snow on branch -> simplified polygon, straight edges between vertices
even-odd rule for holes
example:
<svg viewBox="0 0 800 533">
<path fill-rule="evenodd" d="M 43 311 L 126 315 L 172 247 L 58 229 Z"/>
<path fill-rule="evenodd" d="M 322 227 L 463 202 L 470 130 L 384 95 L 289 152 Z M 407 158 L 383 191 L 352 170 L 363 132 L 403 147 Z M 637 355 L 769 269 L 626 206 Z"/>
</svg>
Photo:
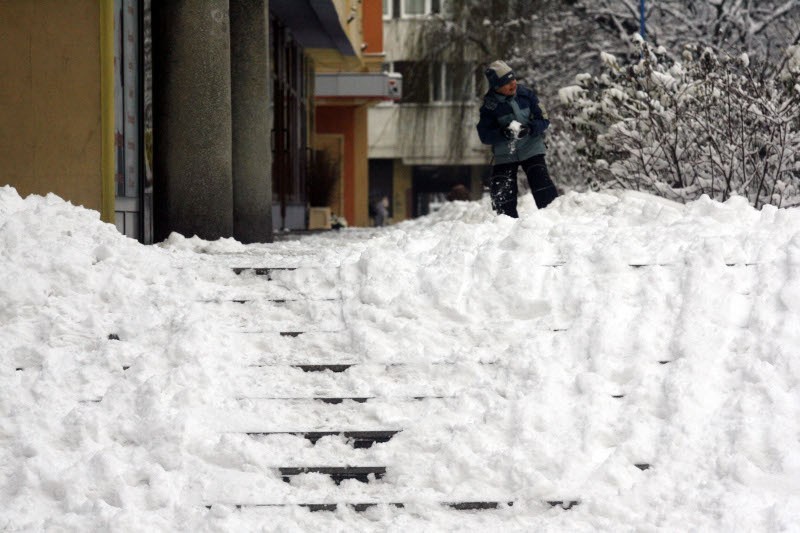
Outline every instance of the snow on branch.
<svg viewBox="0 0 800 533">
<path fill-rule="evenodd" d="M 760 79 L 746 54 L 735 57 L 717 53 L 709 47 L 687 46 L 677 62 L 664 50 L 653 51 L 648 43 L 639 40 L 640 60 L 624 69 L 610 54 L 602 55 L 602 70 L 597 76 L 580 75 L 574 85 L 561 89 L 560 96 L 573 131 L 582 138 L 580 155 L 592 165 L 597 185 L 601 187 L 619 187 L 651 192 L 682 201 L 692 200 L 704 194 L 723 201 L 733 195 L 745 196 L 755 208 L 765 204 L 780 206 L 800 206 L 800 47 L 791 47 L 785 69 L 772 81 Z"/>
</svg>

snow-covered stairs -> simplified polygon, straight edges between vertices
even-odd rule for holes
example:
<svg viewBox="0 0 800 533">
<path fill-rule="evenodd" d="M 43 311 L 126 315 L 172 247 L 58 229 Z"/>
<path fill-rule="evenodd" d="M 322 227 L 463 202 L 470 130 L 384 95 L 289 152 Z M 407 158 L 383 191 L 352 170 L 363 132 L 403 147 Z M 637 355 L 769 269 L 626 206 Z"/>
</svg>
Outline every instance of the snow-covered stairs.
<svg viewBox="0 0 800 533">
<path fill-rule="evenodd" d="M 431 361 L 425 364 L 401 361 L 379 362 L 364 359 L 344 348 L 336 353 L 303 352 L 303 343 L 349 333 L 346 324 L 331 318 L 342 303 L 330 294 L 305 293 L 299 284 L 276 297 L 272 291 L 266 301 L 298 310 L 308 306 L 316 308 L 318 320 L 305 324 L 286 322 L 259 330 L 256 319 L 241 322 L 250 335 L 275 334 L 297 344 L 290 359 L 273 352 L 266 358 L 241 361 L 235 394 L 244 409 L 236 416 L 227 416 L 232 424 L 221 432 L 238 432 L 258 443 L 275 460 L 275 478 L 293 487 L 290 495 L 271 502 L 258 479 L 245 475 L 234 491 L 219 493 L 221 501 L 241 508 L 249 506 L 296 505 L 315 510 L 335 510 L 342 504 L 356 510 L 367 510 L 379 505 L 400 508 L 418 499 L 403 480 L 403 463 L 417 459 L 403 454 L 403 435 L 418 437 L 420 432 L 433 443 L 455 437 L 444 429 L 419 425 L 439 402 L 458 415 L 455 405 L 480 389 L 483 380 L 498 384 L 509 370 L 507 361 Z M 454 510 L 499 509 L 514 505 L 514 494 L 473 494 L 450 501 L 439 496 L 436 503 Z M 239 268 L 237 272 L 268 284 L 281 279 L 279 268 Z M 621 417 L 636 411 L 628 391 L 623 387 L 607 392 L 609 401 L 618 402 Z M 631 262 L 628 266 L 632 271 L 680 273 L 683 265 Z M 532 326 L 548 336 L 569 333 L 570 324 L 557 322 L 555 315 Z M 376 427 L 376 415 L 383 409 L 403 409 L 405 423 Z M 580 504 L 579 498 L 544 499 L 541 503 L 567 510 Z M 643 456 L 629 465 L 641 472 L 650 470 L 655 457 Z M 643 372 L 652 373 L 670 363 L 669 356 L 652 360 L 652 368 Z M 257 312 L 258 297 L 243 297 L 240 302 L 257 306 L 251 311 Z M 726 265 L 737 271 L 754 265 L 731 263 Z M 540 265 L 561 273 L 565 264 Z M 616 408 L 607 411 L 613 419 Z M 300 353 L 308 353 L 306 358 L 297 358 Z M 612 374 L 609 383 L 617 381 Z"/>
<path fill-rule="evenodd" d="M 399 363 L 370 363 L 359 359 L 356 354 L 316 354 L 304 360 L 272 353 L 257 359 L 231 357 L 230 378 L 233 384 L 232 394 L 241 406 L 241 410 L 203 414 L 211 419 L 224 422 L 216 428 L 221 435 L 246 437 L 250 443 L 238 439 L 235 445 L 247 450 L 255 446 L 275 460 L 274 478 L 297 488 L 287 497 L 275 498 L 274 491 L 260 489 L 265 482 L 249 472 L 241 472 L 238 484 L 228 471 L 209 484 L 218 489 L 206 493 L 205 506 L 222 504 L 239 509 L 294 505 L 316 511 L 332 511 L 345 506 L 358 512 L 382 505 L 402 510 L 408 503 L 410 491 L 396 491 L 386 476 L 392 473 L 393 461 L 414 461 L 413 457 L 389 457 L 379 449 L 409 428 L 376 424 L 375 413 L 383 409 L 395 409 L 409 413 L 407 420 L 421 419 L 443 401 L 456 401 L 464 389 L 451 385 L 453 373 L 471 377 L 477 387 L 485 372 L 492 372 L 493 362 L 461 364 L 446 361 L 426 365 Z M 260 298 L 270 304 L 292 306 L 296 309 L 324 305 L 328 307 L 326 317 L 309 328 L 281 324 L 277 332 L 272 322 L 267 330 L 259 330 L 257 316 L 240 319 L 249 312 L 247 304 L 258 304 L 259 296 L 221 295 L 210 303 L 231 303 L 240 307 L 235 327 L 252 336 L 276 334 L 287 342 L 302 342 L 306 338 L 346 333 L 346 328 L 336 325 L 329 316 L 342 302 L 326 296 L 287 293 L 279 298 Z M 495 496 L 438 502 L 442 507 L 458 511 L 497 509 L 513 505 L 513 501 Z M 235 274 L 254 275 L 265 283 L 272 283 L 280 272 L 294 269 L 265 267 L 237 268 Z M 572 507 L 577 501 L 547 501 L 550 506 Z M 335 487 L 327 486 L 320 478 L 328 478 Z M 331 450 L 335 450 L 336 461 L 330 462 Z"/>
<path fill-rule="evenodd" d="M 343 438 L 355 448 L 369 448 L 375 444 L 387 442 L 402 430 L 331 430 L 329 431 L 268 431 L 264 432 L 254 431 L 249 431 L 245 434 L 252 436 L 289 435 L 301 436 L 313 444 L 316 444 L 322 437 L 338 436 Z"/>
</svg>

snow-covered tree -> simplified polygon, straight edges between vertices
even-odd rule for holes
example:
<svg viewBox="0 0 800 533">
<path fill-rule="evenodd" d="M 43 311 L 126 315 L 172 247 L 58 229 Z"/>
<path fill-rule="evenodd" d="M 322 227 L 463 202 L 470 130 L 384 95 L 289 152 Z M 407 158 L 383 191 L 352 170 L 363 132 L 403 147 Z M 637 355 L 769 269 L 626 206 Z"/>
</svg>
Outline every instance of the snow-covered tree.
<svg viewBox="0 0 800 533">
<path fill-rule="evenodd" d="M 673 60 L 664 47 L 655 49 L 639 39 L 641 60 L 625 68 L 612 54 L 603 54 L 603 71 L 597 76 L 586 74 L 576 77 L 576 85 L 561 89 L 560 95 L 574 130 L 580 137 L 579 154 L 594 166 L 592 174 L 598 186 L 630 188 L 656 193 L 678 200 L 691 200 L 704 194 L 723 201 L 733 194 L 745 195 L 755 207 L 767 204 L 783 206 L 800 204 L 800 47 L 789 48 L 780 76 L 764 81 L 759 76 L 763 69 L 745 54 L 736 57 L 716 53 L 710 47 L 686 46 L 679 61 Z"/>
<path fill-rule="evenodd" d="M 772 59 L 781 57 L 787 47 L 800 42 L 800 0 L 646 0 L 646 21 L 647 36 L 654 43 L 672 50 L 687 44 L 710 48 L 717 53 L 739 54 L 745 53 L 767 67 L 776 63 Z M 595 42 L 604 50 L 619 53 L 626 49 L 627 36 L 639 29 L 639 0 L 580 0 L 572 3 L 572 11 L 581 18 L 593 21 L 597 30 Z"/>
<path fill-rule="evenodd" d="M 628 36 L 638 30 L 640 21 L 639 0 L 441 0 L 442 9 L 427 20 L 420 33 L 409 36 L 427 54 L 438 56 L 449 51 L 463 57 L 464 52 L 484 63 L 499 58 L 505 59 L 529 82 L 534 82 L 548 88 L 561 86 L 576 72 L 591 70 L 600 52 L 610 52 L 621 58 L 638 52 L 630 47 Z M 763 67 L 780 70 L 787 46 L 800 44 L 800 0 L 646 0 L 646 24 L 648 40 L 669 50 L 680 50 L 683 45 L 694 45 L 733 55 L 746 53 Z"/>
<path fill-rule="evenodd" d="M 495 59 L 505 58 L 523 82 L 534 87 L 549 110 L 553 127 L 549 130 L 548 161 L 559 185 L 576 188 L 585 187 L 587 179 L 595 172 L 594 162 L 581 147 L 587 138 L 565 127 L 561 105 L 555 97 L 560 88 L 571 83 L 576 73 L 600 74 L 604 67 L 599 59 L 604 51 L 616 56 L 621 72 L 625 65 L 640 62 L 640 48 L 632 44 L 629 35 L 639 29 L 639 0 L 441 0 L 441 11 L 428 18 L 409 36 L 420 56 L 432 61 L 446 61 L 450 58 L 468 58 L 476 68 L 464 74 L 465 85 L 471 75 L 481 79 L 482 66 Z M 699 58 L 699 51 L 707 50 L 725 66 L 733 64 L 727 58 L 745 55 L 753 60 L 746 73 L 751 82 L 737 89 L 757 92 L 750 96 L 760 102 L 775 76 L 788 71 L 789 47 L 800 44 L 800 0 L 647 0 L 646 26 L 648 42 L 663 53 L 657 61 L 662 65 L 680 63 L 682 50 L 688 45 Z M 464 139 L 453 137 L 454 149 L 464 145 Z M 461 113 L 462 124 L 469 119 L 469 113 Z M 718 82 L 716 90 L 728 90 Z M 669 57 L 669 50 L 679 55 Z M 714 177 L 714 190 L 719 185 Z"/>
</svg>

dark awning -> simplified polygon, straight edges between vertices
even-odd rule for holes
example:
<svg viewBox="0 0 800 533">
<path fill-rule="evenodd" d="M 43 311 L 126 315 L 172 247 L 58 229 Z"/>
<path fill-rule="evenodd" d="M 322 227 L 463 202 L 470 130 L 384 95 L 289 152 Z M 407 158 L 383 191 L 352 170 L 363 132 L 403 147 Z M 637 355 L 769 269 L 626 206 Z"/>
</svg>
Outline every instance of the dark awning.
<svg viewBox="0 0 800 533">
<path fill-rule="evenodd" d="M 292 34 L 301 46 L 305 48 L 321 48 L 338 50 L 342 55 L 354 56 L 355 52 L 342 26 L 337 12 L 332 0 L 270 0 L 269 5 L 270 12 L 291 30 Z"/>
</svg>

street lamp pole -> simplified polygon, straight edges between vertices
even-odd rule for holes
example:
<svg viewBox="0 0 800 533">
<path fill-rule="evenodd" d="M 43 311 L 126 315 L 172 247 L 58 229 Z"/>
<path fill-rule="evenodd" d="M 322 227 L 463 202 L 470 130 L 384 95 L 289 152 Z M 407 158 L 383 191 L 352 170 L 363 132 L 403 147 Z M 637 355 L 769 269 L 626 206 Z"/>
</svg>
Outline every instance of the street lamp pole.
<svg viewBox="0 0 800 533">
<path fill-rule="evenodd" d="M 640 0 L 640 34 L 642 38 L 646 40 L 646 28 L 645 21 L 646 17 L 645 8 L 645 0 Z"/>
</svg>

